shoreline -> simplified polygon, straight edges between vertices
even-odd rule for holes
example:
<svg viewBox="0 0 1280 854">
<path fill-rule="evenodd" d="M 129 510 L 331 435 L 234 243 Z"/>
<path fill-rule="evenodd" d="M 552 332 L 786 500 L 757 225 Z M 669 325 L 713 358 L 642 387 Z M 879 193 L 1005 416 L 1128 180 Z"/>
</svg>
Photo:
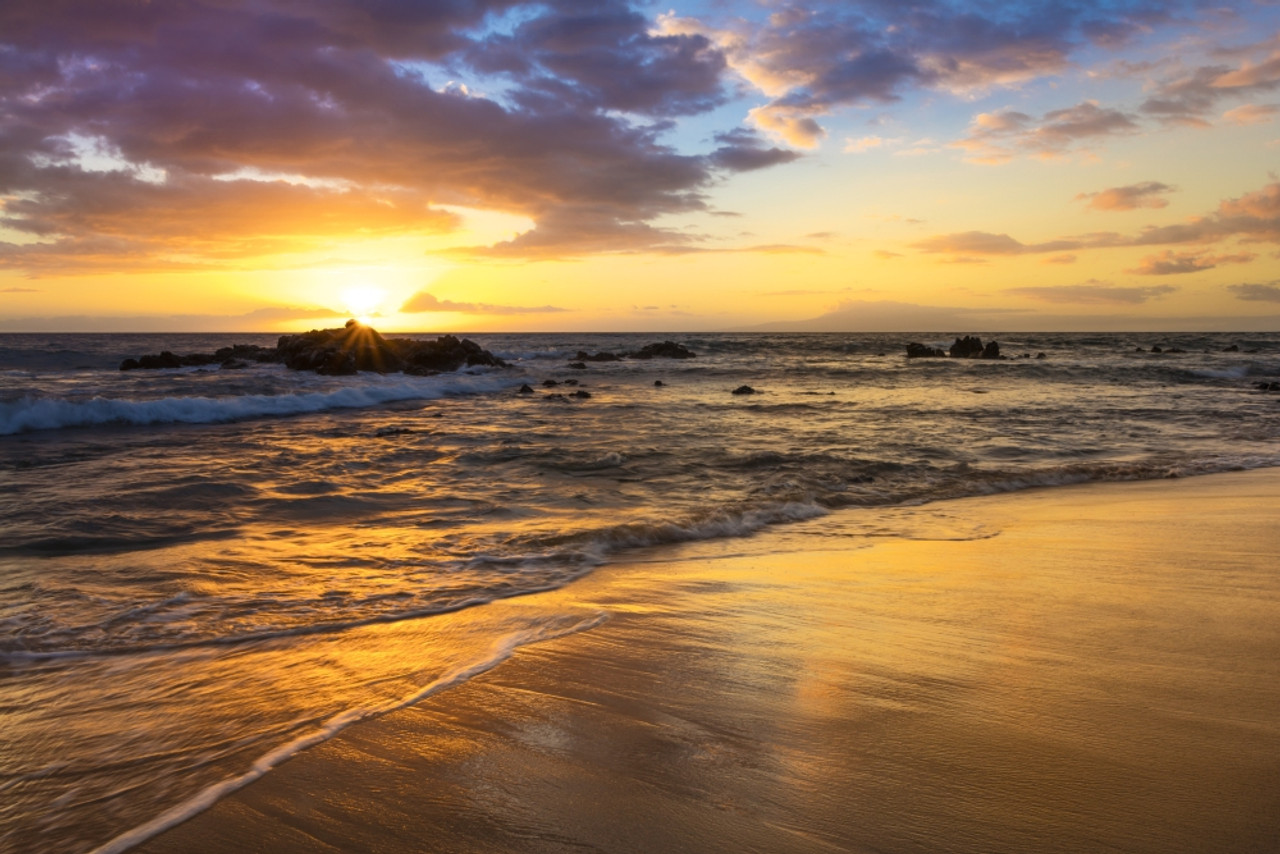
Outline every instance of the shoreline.
<svg viewBox="0 0 1280 854">
<path fill-rule="evenodd" d="M 1280 468 L 1171 480 L 1065 486 L 890 509 L 850 510 L 737 539 L 640 552 L 557 590 L 494 603 L 485 608 L 610 614 L 598 628 L 521 648 L 495 669 L 416 704 L 355 726 L 293 758 L 207 810 L 131 850 L 148 852 L 261 850 L 616 851 L 1228 851 L 1271 850 L 1280 840 L 1280 584 L 1275 576 Z"/>
</svg>

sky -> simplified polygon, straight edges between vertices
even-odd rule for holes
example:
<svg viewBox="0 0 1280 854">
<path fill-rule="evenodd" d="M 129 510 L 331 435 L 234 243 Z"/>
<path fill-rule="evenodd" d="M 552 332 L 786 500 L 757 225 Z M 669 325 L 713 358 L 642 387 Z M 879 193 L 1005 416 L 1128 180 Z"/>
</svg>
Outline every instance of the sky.
<svg viewBox="0 0 1280 854">
<path fill-rule="evenodd" d="M 768 329 L 848 331 L 1280 330 L 1280 2 L 866 0 L 862 2 L 543 0 L 8 0 L 0 6 L 0 331 L 298 331 L 361 316 L 385 331 L 696 331 Z"/>
</svg>

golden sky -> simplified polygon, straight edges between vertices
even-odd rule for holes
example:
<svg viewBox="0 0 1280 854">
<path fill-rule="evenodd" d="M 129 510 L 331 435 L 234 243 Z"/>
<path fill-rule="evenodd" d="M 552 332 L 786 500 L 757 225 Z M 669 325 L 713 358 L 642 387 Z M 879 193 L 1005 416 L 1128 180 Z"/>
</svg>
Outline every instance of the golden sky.
<svg viewBox="0 0 1280 854">
<path fill-rule="evenodd" d="M 0 330 L 295 330 L 360 315 L 386 330 L 711 330 L 756 328 L 950 331 L 1280 328 L 1280 7 L 1270 2 L 836 2 L 614 2 L 212 0 L 17 0 L 0 5 Z"/>
</svg>

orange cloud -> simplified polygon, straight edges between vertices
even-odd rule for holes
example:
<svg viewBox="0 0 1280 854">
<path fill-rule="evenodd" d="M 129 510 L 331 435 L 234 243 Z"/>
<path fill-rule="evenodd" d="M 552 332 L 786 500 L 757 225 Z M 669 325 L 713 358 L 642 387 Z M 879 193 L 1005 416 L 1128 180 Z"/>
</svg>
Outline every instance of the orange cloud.
<svg viewBox="0 0 1280 854">
<path fill-rule="evenodd" d="M 1174 275 L 1198 272 L 1211 269 L 1224 264 L 1251 262 L 1256 256 L 1246 253 L 1231 255 L 1213 255 L 1201 253 L 1177 253 L 1171 250 L 1166 250 L 1155 255 L 1144 257 L 1137 267 L 1125 271 L 1136 275 Z"/>
<path fill-rule="evenodd" d="M 1143 208 L 1165 208 L 1169 202 L 1161 196 L 1176 189 L 1163 183 L 1151 181 L 1132 185 L 1108 189 L 1094 193 L 1083 193 L 1077 196 L 1077 200 L 1088 200 L 1087 208 L 1102 211 L 1127 211 Z"/>
</svg>

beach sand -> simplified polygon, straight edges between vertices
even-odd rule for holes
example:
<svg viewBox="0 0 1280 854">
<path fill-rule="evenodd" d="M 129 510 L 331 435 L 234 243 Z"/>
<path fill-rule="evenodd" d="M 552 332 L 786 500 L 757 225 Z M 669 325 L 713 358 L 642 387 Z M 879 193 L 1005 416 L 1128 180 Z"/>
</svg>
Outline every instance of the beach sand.
<svg viewBox="0 0 1280 854">
<path fill-rule="evenodd" d="M 852 510 L 749 537 L 639 553 L 562 589 L 485 606 L 491 615 L 525 610 L 610 615 L 595 629 L 522 648 L 495 669 L 410 707 L 351 727 L 137 849 L 144 852 L 341 851 L 532 852 L 1275 852 L 1280 843 L 1280 469 L 1175 480 L 1056 488 L 897 509 Z"/>
</svg>

